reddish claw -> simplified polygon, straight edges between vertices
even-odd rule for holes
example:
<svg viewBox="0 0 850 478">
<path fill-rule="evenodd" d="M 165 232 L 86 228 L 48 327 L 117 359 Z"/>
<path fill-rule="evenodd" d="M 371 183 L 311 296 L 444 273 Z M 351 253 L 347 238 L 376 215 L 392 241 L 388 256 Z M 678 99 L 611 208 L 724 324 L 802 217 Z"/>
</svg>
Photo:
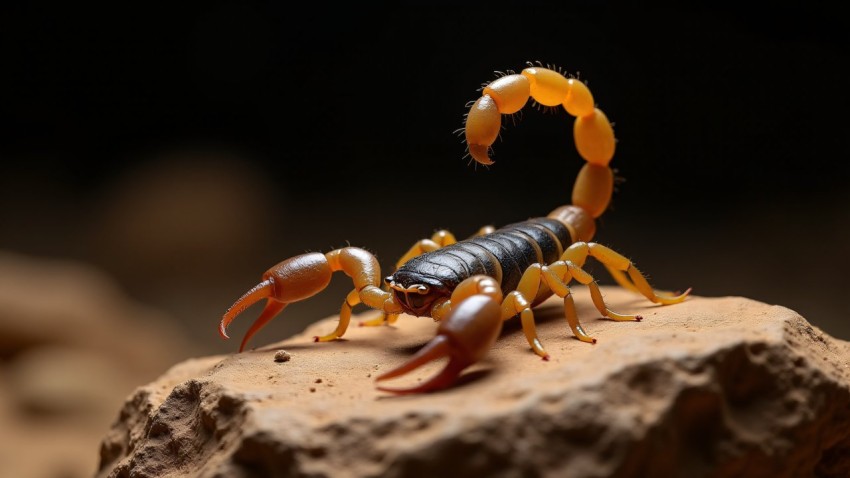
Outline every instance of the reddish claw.
<svg viewBox="0 0 850 478">
<path fill-rule="evenodd" d="M 262 281 L 237 300 L 225 313 L 220 323 L 219 332 L 223 339 L 229 338 L 225 329 L 236 317 L 253 304 L 265 298 L 268 304 L 246 333 L 240 345 L 239 352 L 243 351 L 249 339 L 270 321 L 290 303 L 312 296 L 324 289 L 330 281 L 332 270 L 324 254 L 312 253 L 293 257 L 278 264 L 265 273 Z"/>
<path fill-rule="evenodd" d="M 445 388 L 453 384 L 462 371 L 484 357 L 498 337 L 502 327 L 501 309 L 499 303 L 489 296 L 481 294 L 464 299 L 440 324 L 437 337 L 427 344 L 404 364 L 377 377 L 375 381 L 382 381 L 403 375 L 427 363 L 443 357 L 449 357 L 449 361 L 445 368 L 435 376 L 421 384 L 408 388 L 395 388 L 378 386 L 378 390 L 399 394 L 410 394 L 426 392 Z"/>
</svg>

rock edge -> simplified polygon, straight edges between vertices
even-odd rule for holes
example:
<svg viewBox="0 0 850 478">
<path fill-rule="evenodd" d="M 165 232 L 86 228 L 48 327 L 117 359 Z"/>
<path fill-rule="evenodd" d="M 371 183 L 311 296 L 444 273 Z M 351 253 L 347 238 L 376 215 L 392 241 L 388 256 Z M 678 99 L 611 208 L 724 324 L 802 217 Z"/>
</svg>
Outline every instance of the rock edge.
<svg viewBox="0 0 850 478">
<path fill-rule="evenodd" d="M 641 313 L 647 319 L 640 323 L 620 323 L 596 318 L 588 297 L 579 298 L 579 311 L 588 332 L 600 339 L 595 347 L 569 337 L 560 302 L 550 302 L 538 309 L 538 333 L 554 359 L 546 364 L 530 353 L 518 325 L 510 323 L 489 357 L 468 371 L 463 382 L 453 389 L 427 395 L 395 397 L 375 391 L 371 376 L 398 363 L 433 336 L 435 326 L 430 319 L 402 317 L 397 327 L 353 328 L 343 341 L 313 345 L 311 336 L 334 327 L 335 318 L 320 321 L 291 339 L 247 353 L 188 360 L 130 396 L 102 444 L 99 476 L 121 477 L 172 476 L 384 476 L 566 476 L 591 477 L 745 476 L 749 477 L 850 476 L 850 344 L 827 336 L 791 310 L 741 298 L 693 298 L 676 306 L 658 307 L 619 289 L 605 288 L 606 299 L 615 310 Z M 275 363 L 274 355 L 285 348 L 292 360 Z M 437 370 L 433 366 L 418 376 L 423 377 Z"/>
</svg>

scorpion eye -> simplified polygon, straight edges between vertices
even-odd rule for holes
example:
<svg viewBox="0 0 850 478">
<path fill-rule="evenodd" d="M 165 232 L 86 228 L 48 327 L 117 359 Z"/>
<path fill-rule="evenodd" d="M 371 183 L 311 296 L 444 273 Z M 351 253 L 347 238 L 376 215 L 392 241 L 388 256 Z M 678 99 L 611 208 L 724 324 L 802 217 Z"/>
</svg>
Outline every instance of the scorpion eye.
<svg viewBox="0 0 850 478">
<path fill-rule="evenodd" d="M 388 275 L 390 276 L 385 277 L 384 281 L 388 284 L 392 282 L 394 279 L 392 275 Z"/>
</svg>

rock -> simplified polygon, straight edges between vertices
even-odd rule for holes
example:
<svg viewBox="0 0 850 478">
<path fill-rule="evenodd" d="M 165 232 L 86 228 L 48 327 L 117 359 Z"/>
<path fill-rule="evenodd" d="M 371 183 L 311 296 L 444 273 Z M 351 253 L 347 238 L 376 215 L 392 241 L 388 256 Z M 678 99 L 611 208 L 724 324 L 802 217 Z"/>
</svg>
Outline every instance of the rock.
<svg viewBox="0 0 850 478">
<path fill-rule="evenodd" d="M 102 444 L 99 476 L 236 476 L 372 476 L 393 477 L 474 476 L 669 477 L 673 476 L 850 477 L 850 344 L 828 337 L 793 311 L 738 297 L 692 298 L 679 305 L 659 307 L 620 289 L 603 290 L 614 310 L 642 313 L 645 321 L 622 323 L 599 319 L 587 295 L 578 291 L 579 312 L 588 331 L 600 341 L 594 346 L 573 339 L 562 317 L 562 305 L 554 300 L 538 308 L 538 331 L 553 360 L 545 363 L 531 353 L 516 320 L 511 321 L 489 357 L 469 370 L 455 388 L 426 395 L 397 397 L 374 390 L 373 375 L 398 364 L 433 336 L 436 326 L 430 319 L 402 317 L 395 327 L 352 328 L 342 341 L 314 345 L 311 336 L 333 329 L 334 319 L 323 320 L 288 340 L 245 353 L 195 359 L 180 364 L 130 397 Z M 413 383 L 437 370 L 431 366 L 397 384 Z M 289 362 L 275 362 L 275 353 L 283 347 L 292 356 Z"/>
</svg>

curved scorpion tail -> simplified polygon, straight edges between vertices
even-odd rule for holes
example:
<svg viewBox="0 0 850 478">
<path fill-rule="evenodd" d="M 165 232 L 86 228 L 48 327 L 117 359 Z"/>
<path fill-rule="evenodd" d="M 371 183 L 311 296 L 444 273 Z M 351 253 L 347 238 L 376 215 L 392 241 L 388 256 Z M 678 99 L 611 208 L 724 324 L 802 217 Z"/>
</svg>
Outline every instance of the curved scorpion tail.
<svg viewBox="0 0 850 478">
<path fill-rule="evenodd" d="M 472 105 L 466 119 L 465 132 L 469 153 L 475 161 L 485 165 L 491 165 L 490 150 L 499 134 L 502 114 L 512 114 L 521 110 L 531 98 L 539 104 L 548 107 L 562 106 L 568 113 L 576 118 L 574 125 L 574 139 L 578 152 L 587 162 L 577 177 L 572 196 L 572 206 L 563 206 L 548 216 L 564 221 L 574 229 L 578 240 L 589 241 L 595 231 L 594 219 L 600 216 L 607 208 L 613 193 L 614 176 L 609 164 L 614 154 L 616 142 L 612 126 L 603 112 L 595 106 L 593 97 L 586 84 L 576 78 L 568 78 L 558 71 L 529 63 L 529 67 L 516 74 L 505 75 L 484 87 L 482 96 Z"/>
</svg>

